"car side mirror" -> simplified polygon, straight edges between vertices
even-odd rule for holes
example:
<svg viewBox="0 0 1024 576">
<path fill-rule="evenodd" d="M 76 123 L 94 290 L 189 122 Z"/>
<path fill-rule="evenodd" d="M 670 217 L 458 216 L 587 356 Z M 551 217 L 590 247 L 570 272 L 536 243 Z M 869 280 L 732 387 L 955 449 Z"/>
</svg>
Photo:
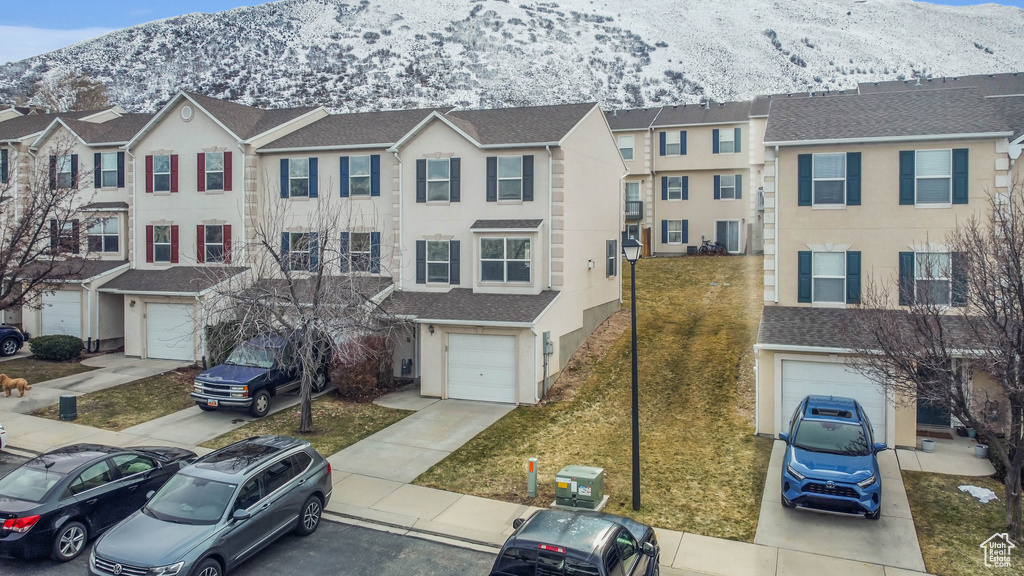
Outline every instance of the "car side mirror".
<svg viewBox="0 0 1024 576">
<path fill-rule="evenodd" d="M 782 432 L 778 434 L 778 438 L 783 441 L 788 443 L 790 438 L 790 437 L 789 433 L 783 432 Z"/>
<path fill-rule="evenodd" d="M 155 495 L 155 491 L 153 490 L 149 490 L 151 491 L 147 492 L 146 497 L 147 501 L 151 499 Z"/>
<path fill-rule="evenodd" d="M 654 558 L 656 554 L 656 550 L 654 546 L 651 542 L 644 542 L 642 546 L 642 551 L 644 555 Z"/>
<path fill-rule="evenodd" d="M 251 513 L 247 510 L 243 509 L 238 509 L 233 512 L 232 517 L 233 521 L 241 522 L 247 520 L 251 517 Z"/>
<path fill-rule="evenodd" d="M 876 442 L 874 445 L 874 450 L 877 454 L 877 452 L 881 452 L 887 450 L 887 444 L 883 442 Z"/>
<path fill-rule="evenodd" d="M 525 519 L 521 518 L 518 518 L 514 519 L 512 524 L 513 528 L 517 530 L 525 523 Z"/>
</svg>

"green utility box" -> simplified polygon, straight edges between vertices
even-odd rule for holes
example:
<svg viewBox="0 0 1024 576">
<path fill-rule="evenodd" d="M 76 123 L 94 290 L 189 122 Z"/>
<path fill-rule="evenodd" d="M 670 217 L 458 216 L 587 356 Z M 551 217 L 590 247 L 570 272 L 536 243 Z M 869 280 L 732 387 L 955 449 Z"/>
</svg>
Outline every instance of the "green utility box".
<svg viewBox="0 0 1024 576">
<path fill-rule="evenodd" d="M 592 509 L 599 509 L 603 503 L 604 497 L 603 485 L 604 481 L 604 472 L 602 468 L 571 465 L 562 469 L 556 476 L 556 494 L 555 505 L 578 508 Z"/>
</svg>

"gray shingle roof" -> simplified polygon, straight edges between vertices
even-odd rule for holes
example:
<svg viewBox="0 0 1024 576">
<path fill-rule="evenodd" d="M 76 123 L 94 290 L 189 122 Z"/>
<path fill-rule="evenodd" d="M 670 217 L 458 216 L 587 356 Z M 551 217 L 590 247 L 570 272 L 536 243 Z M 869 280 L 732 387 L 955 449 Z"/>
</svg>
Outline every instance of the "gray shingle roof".
<svg viewBox="0 0 1024 576">
<path fill-rule="evenodd" d="M 986 96 L 999 95 L 1024 95 L 1024 73 L 1015 72 L 1009 73 L 982 75 L 972 75 L 956 77 L 944 77 L 877 82 L 866 82 L 858 84 L 858 90 L 864 94 L 871 93 L 905 91 L 972 87 L 977 89 Z"/>
<path fill-rule="evenodd" d="M 750 100 L 742 102 L 727 102 L 723 103 L 711 102 L 707 108 L 702 104 L 694 104 L 674 106 L 667 106 L 663 108 L 654 123 L 654 127 L 666 127 L 682 125 L 690 125 L 741 122 L 749 121 L 751 106 Z"/>
<path fill-rule="evenodd" d="M 917 136 L 970 134 L 1009 132 L 1009 124 L 989 103 L 980 92 L 971 88 L 946 90 L 817 96 L 808 98 L 772 99 L 764 140 L 766 144 L 791 142 L 883 138 L 911 138 Z"/>
<path fill-rule="evenodd" d="M 1024 134 L 1024 95 L 1018 96 L 993 97 L 987 98 L 989 104 L 1006 119 L 1014 133 L 1010 140 L 1015 140 Z"/>
<path fill-rule="evenodd" d="M 661 111 L 661 107 L 654 108 L 623 110 L 615 110 L 604 112 L 610 127 L 613 131 L 624 130 L 645 130 L 649 129 Z"/>
<path fill-rule="evenodd" d="M 97 123 L 72 119 L 63 119 L 68 127 L 84 140 L 88 144 L 124 144 L 137 134 L 152 118 L 154 114 L 126 114 L 102 123 Z"/>
<path fill-rule="evenodd" d="M 515 144 L 538 144 L 560 142 L 597 104 L 589 103 L 479 110 L 458 110 L 449 112 L 446 117 L 462 129 L 483 146 Z"/>
<path fill-rule="evenodd" d="M 524 229 L 531 230 L 539 228 L 543 221 L 540 219 L 505 219 L 503 220 L 478 220 L 473 223 L 470 229 Z"/>
<path fill-rule="evenodd" d="M 239 267 L 174 266 L 166 269 L 148 270 L 129 270 L 101 287 L 100 292 L 131 292 L 144 293 L 149 292 L 194 294 L 212 287 L 226 279 L 244 272 L 247 268 Z"/>
<path fill-rule="evenodd" d="M 488 294 L 475 293 L 469 288 L 457 288 L 445 293 L 425 292 L 395 292 L 385 307 L 395 314 L 413 316 L 420 320 L 459 321 L 469 323 L 482 322 L 533 323 L 559 293 L 556 291 L 544 291 L 537 295 Z"/>
<path fill-rule="evenodd" d="M 128 263 L 127 261 L 109 260 L 100 260 L 80 258 L 71 258 L 64 261 L 56 263 L 55 268 L 47 273 L 49 277 L 57 279 L 54 283 L 65 282 L 79 282 L 102 275 Z M 26 278 L 30 277 L 34 270 L 48 268 L 48 263 L 38 262 L 26 267 L 22 272 L 21 277 Z"/>
<path fill-rule="evenodd" d="M 262 109 L 214 98 L 191 92 L 186 92 L 186 94 L 221 122 L 239 138 L 246 139 L 254 137 L 311 111 L 317 107 L 305 107 L 274 109 Z"/>
<path fill-rule="evenodd" d="M 432 112 L 436 110 L 443 112 L 448 109 L 415 109 L 347 114 L 333 114 L 289 134 L 262 147 L 261 150 L 361 146 L 377 144 L 391 145 L 399 140 Z"/>
<path fill-rule="evenodd" d="M 353 290 L 364 299 L 371 299 L 387 289 L 394 283 L 389 277 L 345 275 L 347 276 L 324 276 L 321 280 L 331 290 L 343 289 L 348 290 Z M 296 297 L 301 303 L 308 303 L 312 301 L 313 289 L 311 283 L 316 279 L 307 277 L 298 279 L 293 279 L 290 285 L 288 279 L 261 279 L 253 289 L 253 293 L 271 296 L 281 295 L 286 301 L 290 299 L 290 287 L 294 286 Z"/>
<path fill-rule="evenodd" d="M 34 114 L 13 118 L 0 123 L 0 141 L 20 140 L 26 137 L 44 131 L 56 118 L 77 119 L 101 112 L 99 109 L 89 111 L 81 111 L 56 114 Z"/>
</svg>

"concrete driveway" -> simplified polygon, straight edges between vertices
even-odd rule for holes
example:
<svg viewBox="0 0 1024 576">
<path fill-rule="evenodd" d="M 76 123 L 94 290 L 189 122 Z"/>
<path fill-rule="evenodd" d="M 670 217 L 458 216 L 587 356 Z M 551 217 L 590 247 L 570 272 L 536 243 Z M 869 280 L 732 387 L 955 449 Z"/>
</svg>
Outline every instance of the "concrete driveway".
<svg viewBox="0 0 1024 576">
<path fill-rule="evenodd" d="M 118 354 L 106 354 L 81 360 L 83 365 L 97 367 L 95 370 L 42 382 L 31 382 L 33 388 L 20 399 L 15 395 L 0 398 L 2 410 L 25 414 L 37 409 L 58 403 L 61 395 L 70 394 L 79 395 L 116 386 L 190 365 L 190 363 L 174 360 L 161 360 L 133 358 Z"/>
<path fill-rule="evenodd" d="M 883 487 L 883 508 L 881 518 L 876 521 L 869 521 L 860 516 L 837 515 L 801 509 L 784 509 L 780 503 L 781 485 L 781 469 L 785 448 L 785 442 L 776 441 L 773 447 L 754 543 L 763 545 L 874 564 L 879 564 L 923 572 L 925 567 L 895 451 L 888 450 L 878 455 Z"/>
</svg>

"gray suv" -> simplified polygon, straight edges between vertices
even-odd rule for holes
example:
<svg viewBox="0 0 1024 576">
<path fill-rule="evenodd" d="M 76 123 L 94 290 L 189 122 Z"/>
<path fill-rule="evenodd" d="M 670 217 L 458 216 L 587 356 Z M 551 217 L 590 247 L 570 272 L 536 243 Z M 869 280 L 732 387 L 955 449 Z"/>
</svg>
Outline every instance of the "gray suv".
<svg viewBox="0 0 1024 576">
<path fill-rule="evenodd" d="M 145 506 L 115 526 L 97 541 L 90 556 L 89 573 L 95 576 L 137 576 L 148 575 L 171 576 L 220 576 L 230 571 L 280 536 L 291 531 L 303 536 L 313 533 L 319 525 L 323 508 L 329 501 L 332 490 L 330 465 L 307 441 L 279 436 L 259 436 L 243 440 L 206 455 L 180 471 L 149 499 Z"/>
</svg>

